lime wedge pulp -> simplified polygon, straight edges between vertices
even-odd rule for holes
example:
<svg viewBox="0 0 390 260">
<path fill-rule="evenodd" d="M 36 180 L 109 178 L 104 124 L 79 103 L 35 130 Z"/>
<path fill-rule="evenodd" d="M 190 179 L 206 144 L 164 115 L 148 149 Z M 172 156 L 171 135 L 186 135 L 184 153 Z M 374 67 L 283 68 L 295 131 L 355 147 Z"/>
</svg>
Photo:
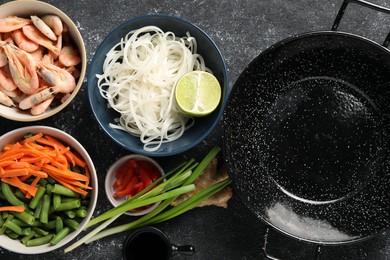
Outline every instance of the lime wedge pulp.
<svg viewBox="0 0 390 260">
<path fill-rule="evenodd" d="M 198 117 L 205 116 L 213 112 L 217 108 L 219 103 L 221 99 L 221 88 L 219 83 L 215 76 L 208 72 L 202 71 L 192 71 L 183 75 L 178 82 L 176 86 L 175 93 L 176 104 L 181 111 L 186 114 L 191 116 Z"/>
</svg>

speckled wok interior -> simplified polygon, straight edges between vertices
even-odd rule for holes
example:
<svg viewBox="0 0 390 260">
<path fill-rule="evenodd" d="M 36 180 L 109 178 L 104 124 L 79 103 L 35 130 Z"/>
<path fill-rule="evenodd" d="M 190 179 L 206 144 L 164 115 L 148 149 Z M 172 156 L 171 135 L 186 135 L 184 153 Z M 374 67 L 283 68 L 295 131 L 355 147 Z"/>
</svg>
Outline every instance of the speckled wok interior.
<svg viewBox="0 0 390 260">
<path fill-rule="evenodd" d="M 289 38 L 274 45 L 262 53 L 247 66 L 233 87 L 224 116 L 224 150 L 227 166 L 236 191 L 244 202 L 257 216 L 276 229 L 290 236 L 312 242 L 324 244 L 338 244 L 362 240 L 390 227 L 390 197 L 388 189 L 390 185 L 389 162 L 390 51 L 382 46 L 356 35 L 333 31 L 310 33 Z"/>
</svg>

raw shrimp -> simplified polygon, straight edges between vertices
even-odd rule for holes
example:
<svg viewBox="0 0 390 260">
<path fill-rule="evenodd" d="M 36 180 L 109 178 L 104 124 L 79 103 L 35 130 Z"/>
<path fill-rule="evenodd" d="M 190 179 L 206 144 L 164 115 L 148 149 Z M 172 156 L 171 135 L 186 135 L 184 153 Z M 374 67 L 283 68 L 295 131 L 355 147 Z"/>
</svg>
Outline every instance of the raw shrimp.
<svg viewBox="0 0 390 260">
<path fill-rule="evenodd" d="M 53 53 L 51 52 L 47 52 L 49 53 L 44 54 L 40 62 L 52 64 L 54 64 L 54 58 L 55 58 Z"/>
<path fill-rule="evenodd" d="M 73 75 L 64 69 L 60 68 L 59 67 L 48 63 L 41 62 L 39 63 L 38 64 L 38 73 L 49 85 L 54 86 L 59 88 L 59 92 L 64 93 L 68 93 L 72 92 L 75 88 L 76 87 L 75 78 L 72 76 Z"/>
<path fill-rule="evenodd" d="M 21 28 L 32 23 L 33 22 L 29 19 L 22 18 L 14 16 L 7 16 L 9 17 L 1 18 L 0 21 L 0 32 L 11 32 L 13 31 Z"/>
<path fill-rule="evenodd" d="M 38 30 L 47 37 L 53 41 L 55 41 L 57 40 L 57 36 L 56 35 L 48 25 L 40 18 L 38 16 L 32 15 L 30 17 L 33 23 Z"/>
<path fill-rule="evenodd" d="M 71 73 L 74 78 L 77 79 L 79 78 L 81 74 L 80 70 L 79 70 L 75 67 L 73 66 L 66 69 L 69 73 Z"/>
<path fill-rule="evenodd" d="M 36 62 L 37 62 L 41 61 L 44 55 L 45 48 L 43 46 L 39 45 L 38 49 L 35 51 L 30 53 L 33 57 Z"/>
<path fill-rule="evenodd" d="M 60 51 L 53 43 L 53 42 L 44 35 L 33 25 L 27 25 L 22 28 L 22 30 L 26 37 L 40 45 L 44 46 L 45 47 L 57 55 L 61 52 Z"/>
<path fill-rule="evenodd" d="M 8 60 L 6 55 L 2 47 L 0 47 L 0 68 L 1 68 L 7 65 L 8 64 Z"/>
<path fill-rule="evenodd" d="M 38 44 L 34 42 L 29 39 L 23 34 L 22 29 L 19 29 L 12 32 L 12 37 L 19 48 L 27 52 L 33 52 L 37 50 L 39 46 Z"/>
<path fill-rule="evenodd" d="M 1 90 L 0 92 L 0 103 L 10 107 L 15 106 L 15 105 L 11 98 L 3 92 Z"/>
<path fill-rule="evenodd" d="M 55 34 L 55 35 L 59 36 L 62 34 L 63 30 L 63 24 L 61 20 L 58 16 L 54 15 L 46 15 L 42 17 L 42 19 L 45 23 L 46 24 L 50 27 Z"/>
<path fill-rule="evenodd" d="M 17 87 L 23 92 L 27 94 L 31 94 L 38 88 L 39 84 L 38 76 L 36 70 L 36 64 L 32 56 L 28 53 L 20 49 L 13 44 L 9 43 L 0 42 L 0 44 L 4 49 L 8 59 L 9 63 L 10 72 L 13 80 Z"/>
<path fill-rule="evenodd" d="M 57 41 L 55 45 L 58 50 L 61 50 L 62 49 L 63 39 L 62 34 L 57 37 Z M 54 54 L 54 58 L 57 59 L 58 59 L 58 58 L 60 54 L 59 52 L 58 55 Z"/>
<path fill-rule="evenodd" d="M 44 113 L 46 110 L 50 105 L 54 99 L 54 96 L 52 96 L 50 97 L 44 101 L 32 107 L 30 111 L 32 115 L 36 116 L 37 115 Z"/>
<path fill-rule="evenodd" d="M 12 78 L 6 70 L 4 66 L 3 68 L 0 68 L 0 86 L 5 89 L 9 91 L 12 91 L 16 89 L 17 87 Z"/>
<path fill-rule="evenodd" d="M 9 91 L 5 89 L 0 86 L 0 91 L 1 91 L 7 95 L 9 97 L 15 102 L 18 97 L 20 97 L 21 93 L 21 92 L 18 88 L 14 90 L 10 91 Z"/>
<path fill-rule="evenodd" d="M 59 88 L 57 87 L 49 87 L 51 88 L 46 88 L 39 92 L 28 96 L 22 100 L 19 104 L 19 108 L 23 110 L 29 109 L 36 105 L 40 104 L 41 102 L 46 100 L 53 96 L 59 92 Z"/>
<path fill-rule="evenodd" d="M 20 18 L 15 16 L 0 19 L 0 103 L 9 106 L 14 106 L 22 110 L 30 110 L 31 115 L 38 115 L 44 113 L 50 105 L 54 106 L 70 97 L 76 86 L 76 80 L 81 76 L 78 67 L 81 61 L 79 51 L 73 47 L 71 38 L 68 27 L 57 15 L 47 15 L 41 16 L 31 15 L 29 19 Z"/>
<path fill-rule="evenodd" d="M 76 49 L 72 46 L 71 45 L 67 45 L 62 48 L 58 59 L 64 66 L 68 67 L 75 66 L 81 62 L 81 60 L 78 49 Z"/>
</svg>

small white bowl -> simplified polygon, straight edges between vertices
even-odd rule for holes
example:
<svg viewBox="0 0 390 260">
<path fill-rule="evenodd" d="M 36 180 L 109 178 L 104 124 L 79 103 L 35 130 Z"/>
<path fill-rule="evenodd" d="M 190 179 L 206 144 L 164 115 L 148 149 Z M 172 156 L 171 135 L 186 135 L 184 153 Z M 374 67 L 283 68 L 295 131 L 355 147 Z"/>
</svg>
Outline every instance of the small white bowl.
<svg viewBox="0 0 390 260">
<path fill-rule="evenodd" d="M 70 242 L 79 235 L 91 218 L 96 205 L 98 194 L 98 184 L 96 171 L 92 160 L 87 152 L 81 144 L 77 140 L 67 133 L 55 128 L 44 126 L 28 126 L 13 130 L 5 134 L 0 137 L 0 150 L 2 150 L 5 145 L 23 139 L 23 136 L 27 133 L 41 133 L 49 135 L 61 141 L 79 154 L 87 163 L 91 175 L 91 179 L 90 183 L 92 190 L 89 206 L 87 211 L 87 215 L 80 224 L 79 228 L 71 233 L 57 244 L 52 246 L 48 244 L 32 247 L 28 247 L 22 244 L 20 240 L 14 240 L 5 235 L 0 235 L 0 247 L 16 253 L 25 254 L 39 254 L 48 252 L 59 248 Z"/>
<path fill-rule="evenodd" d="M 114 207 L 122 203 L 126 200 L 126 196 L 119 197 L 117 198 L 113 196 L 115 190 L 113 186 L 116 180 L 115 174 L 121 165 L 130 159 L 134 159 L 140 161 L 146 161 L 151 163 L 157 167 L 161 174 L 161 176 L 164 175 L 164 171 L 158 163 L 154 160 L 149 157 L 141 155 L 135 154 L 124 156 L 119 159 L 111 165 L 107 172 L 105 180 L 105 190 L 107 198 Z M 141 210 L 133 210 L 129 211 L 125 214 L 132 216 L 139 216 L 144 215 L 155 209 L 161 202 L 158 202 L 150 206 L 145 209 Z"/>
<path fill-rule="evenodd" d="M 42 114 L 34 116 L 29 113 L 29 111 L 24 111 L 17 108 L 9 107 L 0 104 L 0 116 L 14 121 L 31 122 L 44 119 L 54 115 L 61 111 L 63 109 L 75 98 L 81 87 L 86 73 L 87 60 L 85 44 L 76 24 L 64 12 L 52 5 L 41 1 L 29 0 L 19 0 L 17 1 L 13 1 L 0 5 L 0 19 L 9 16 L 17 16 L 27 18 L 33 15 L 38 15 L 53 14 L 58 16 L 68 27 L 71 38 L 78 49 L 81 57 L 80 72 L 80 76 L 76 82 L 76 87 L 67 100 L 55 107 L 49 108 Z"/>
</svg>

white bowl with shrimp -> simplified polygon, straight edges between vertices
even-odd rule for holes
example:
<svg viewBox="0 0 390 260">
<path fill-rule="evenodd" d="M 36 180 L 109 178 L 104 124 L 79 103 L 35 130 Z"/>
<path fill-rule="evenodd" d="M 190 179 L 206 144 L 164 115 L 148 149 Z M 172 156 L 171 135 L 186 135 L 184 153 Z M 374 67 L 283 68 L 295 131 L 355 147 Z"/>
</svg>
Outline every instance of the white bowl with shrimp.
<svg viewBox="0 0 390 260">
<path fill-rule="evenodd" d="M 218 124 L 222 116 L 228 95 L 228 76 L 224 59 L 218 47 L 207 33 L 194 24 L 177 17 L 165 15 L 147 15 L 132 19 L 120 25 L 107 35 L 96 51 L 90 64 L 87 83 L 89 99 L 94 115 L 105 133 L 121 146 L 135 153 L 150 156 L 169 156 L 183 152 L 193 147 L 204 140 Z M 158 145 L 154 147 L 146 146 L 147 140 L 151 135 L 137 132 L 129 133 L 111 126 L 117 124 L 116 119 L 120 117 L 120 113 L 107 106 L 108 100 L 101 94 L 105 91 L 100 89 L 102 81 L 96 76 L 105 73 L 103 66 L 105 64 L 106 54 L 132 30 L 145 29 L 143 28 L 157 27 L 165 32 L 158 35 L 166 35 L 169 31 L 185 42 L 191 42 L 196 39 L 197 46 L 190 49 L 203 57 L 204 64 L 216 77 L 220 83 L 222 95 L 218 107 L 210 115 L 190 119 L 186 118 L 174 119 L 178 124 L 174 124 L 165 119 L 171 119 L 173 114 L 166 115 L 172 111 L 176 112 L 173 99 L 174 83 L 170 84 L 171 89 L 158 90 L 152 93 L 148 93 L 147 98 L 135 98 L 143 105 L 132 104 L 125 109 L 134 113 L 134 108 L 141 108 L 152 113 L 147 114 L 143 113 L 137 120 L 141 122 L 148 121 L 148 127 L 139 127 L 135 130 L 153 129 L 153 142 Z M 163 56 L 153 67 L 158 71 L 164 68 L 169 68 L 158 75 L 145 76 L 144 78 L 166 82 L 159 76 L 175 74 L 170 72 L 180 70 L 164 65 L 164 55 L 160 53 L 153 57 L 147 56 L 149 60 Z M 194 69 L 191 62 L 180 62 L 179 66 L 181 71 L 182 66 L 188 68 L 187 72 Z M 177 132 L 177 128 L 172 130 L 168 127 L 186 125 Z M 195 54 L 179 55 L 181 57 L 199 57 Z M 160 104 L 168 100 L 165 104 L 171 105 L 170 110 Z M 147 66 L 140 65 L 138 71 L 145 71 Z M 181 46 L 176 49 L 178 53 L 186 47 Z M 145 88 L 141 87 L 142 91 L 131 92 L 143 93 Z M 162 50 L 173 50 L 165 46 Z M 144 31 L 137 35 L 146 35 Z M 156 138 L 155 132 L 161 133 Z M 162 143 L 158 144 L 161 139 L 165 139 Z M 154 87 L 161 87 L 157 83 Z M 125 106 L 131 102 L 124 102 Z M 158 117 L 164 118 L 162 120 L 156 119 Z M 171 64 L 175 64 L 174 58 Z M 157 31 L 153 29 L 152 34 Z M 142 79 L 137 82 L 144 82 Z M 163 94 L 164 98 L 160 99 Z M 154 99 L 156 96 L 159 100 Z"/>
<path fill-rule="evenodd" d="M 13 30 L 16 33 L 4 33 L 8 36 L 17 37 L 16 31 L 20 30 L 26 35 L 31 32 L 32 26 L 40 29 L 47 35 L 45 30 L 55 32 L 55 38 L 49 37 L 39 44 L 39 50 L 49 48 L 54 55 L 56 67 L 67 70 L 67 73 L 61 71 L 68 79 L 59 81 L 59 79 L 50 80 L 50 75 L 43 75 L 37 73 L 39 83 L 46 76 L 44 86 L 41 82 L 38 87 L 46 86 L 46 103 L 43 102 L 36 104 L 27 99 L 19 108 L 20 101 L 26 98 L 30 91 L 35 93 L 40 91 L 35 89 L 23 89 L 23 83 L 17 84 L 17 92 L 1 89 L 8 96 L 10 96 L 15 106 L 7 106 L 0 103 L 0 116 L 15 121 L 30 122 L 44 119 L 56 114 L 66 107 L 75 97 L 82 86 L 86 71 L 87 60 L 85 47 L 83 39 L 75 23 L 62 11 L 54 6 L 44 2 L 32 0 L 20 0 L 6 3 L 0 6 L 0 19 L 12 16 L 31 20 L 39 18 L 37 22 L 31 23 L 23 28 Z M 29 68 L 35 68 L 37 72 L 41 70 L 45 70 L 51 72 L 55 71 L 50 67 L 37 65 L 42 64 L 47 64 L 47 56 L 42 59 L 40 52 L 37 58 L 33 58 L 36 63 L 36 67 L 25 66 Z M 21 48 L 27 45 L 25 41 L 20 40 L 19 46 L 14 40 L 15 45 L 23 50 L 31 54 L 29 47 Z M 0 66 L 0 70 L 4 70 L 11 78 L 12 76 L 9 64 L 4 67 Z M 72 54 L 67 56 L 61 54 L 63 62 L 59 62 L 58 54 L 67 52 L 71 48 Z M 31 77 L 25 82 L 37 82 L 35 75 L 31 72 Z M 0 91 L 0 99 L 6 103 L 10 100 L 3 96 Z M 54 84 L 61 85 L 61 88 L 54 89 L 50 89 Z M 58 17 L 63 23 L 58 23 Z M 53 44 L 56 49 L 51 49 Z M 52 45 L 48 45 L 47 42 L 52 43 Z M 45 15 L 45 22 L 42 21 Z M 43 59 L 45 63 L 40 63 Z M 49 19 L 53 17 L 57 19 Z M 72 78 L 68 77 L 72 74 Z M 31 42 L 30 37 L 28 42 Z"/>
<path fill-rule="evenodd" d="M 13 252 L 21 254 L 39 254 L 52 251 L 62 247 L 74 240 L 83 230 L 92 216 L 96 206 L 98 194 L 98 184 L 96 170 L 93 162 L 88 153 L 80 143 L 75 138 L 63 131 L 52 127 L 42 126 L 37 125 L 33 126 L 22 127 L 11 131 L 5 134 L 0 137 L 0 150 L 2 151 L 5 145 L 21 140 L 22 140 L 26 133 L 31 133 L 36 134 L 41 133 L 53 137 L 62 142 L 65 146 L 69 146 L 71 150 L 79 154 L 81 158 L 85 161 L 91 176 L 90 181 L 90 185 L 92 188 L 86 217 L 81 221 L 78 230 L 73 231 L 57 244 L 53 245 L 46 244 L 38 246 L 27 247 L 18 239 L 12 239 L 5 235 L 0 235 L 0 247 Z"/>
</svg>

